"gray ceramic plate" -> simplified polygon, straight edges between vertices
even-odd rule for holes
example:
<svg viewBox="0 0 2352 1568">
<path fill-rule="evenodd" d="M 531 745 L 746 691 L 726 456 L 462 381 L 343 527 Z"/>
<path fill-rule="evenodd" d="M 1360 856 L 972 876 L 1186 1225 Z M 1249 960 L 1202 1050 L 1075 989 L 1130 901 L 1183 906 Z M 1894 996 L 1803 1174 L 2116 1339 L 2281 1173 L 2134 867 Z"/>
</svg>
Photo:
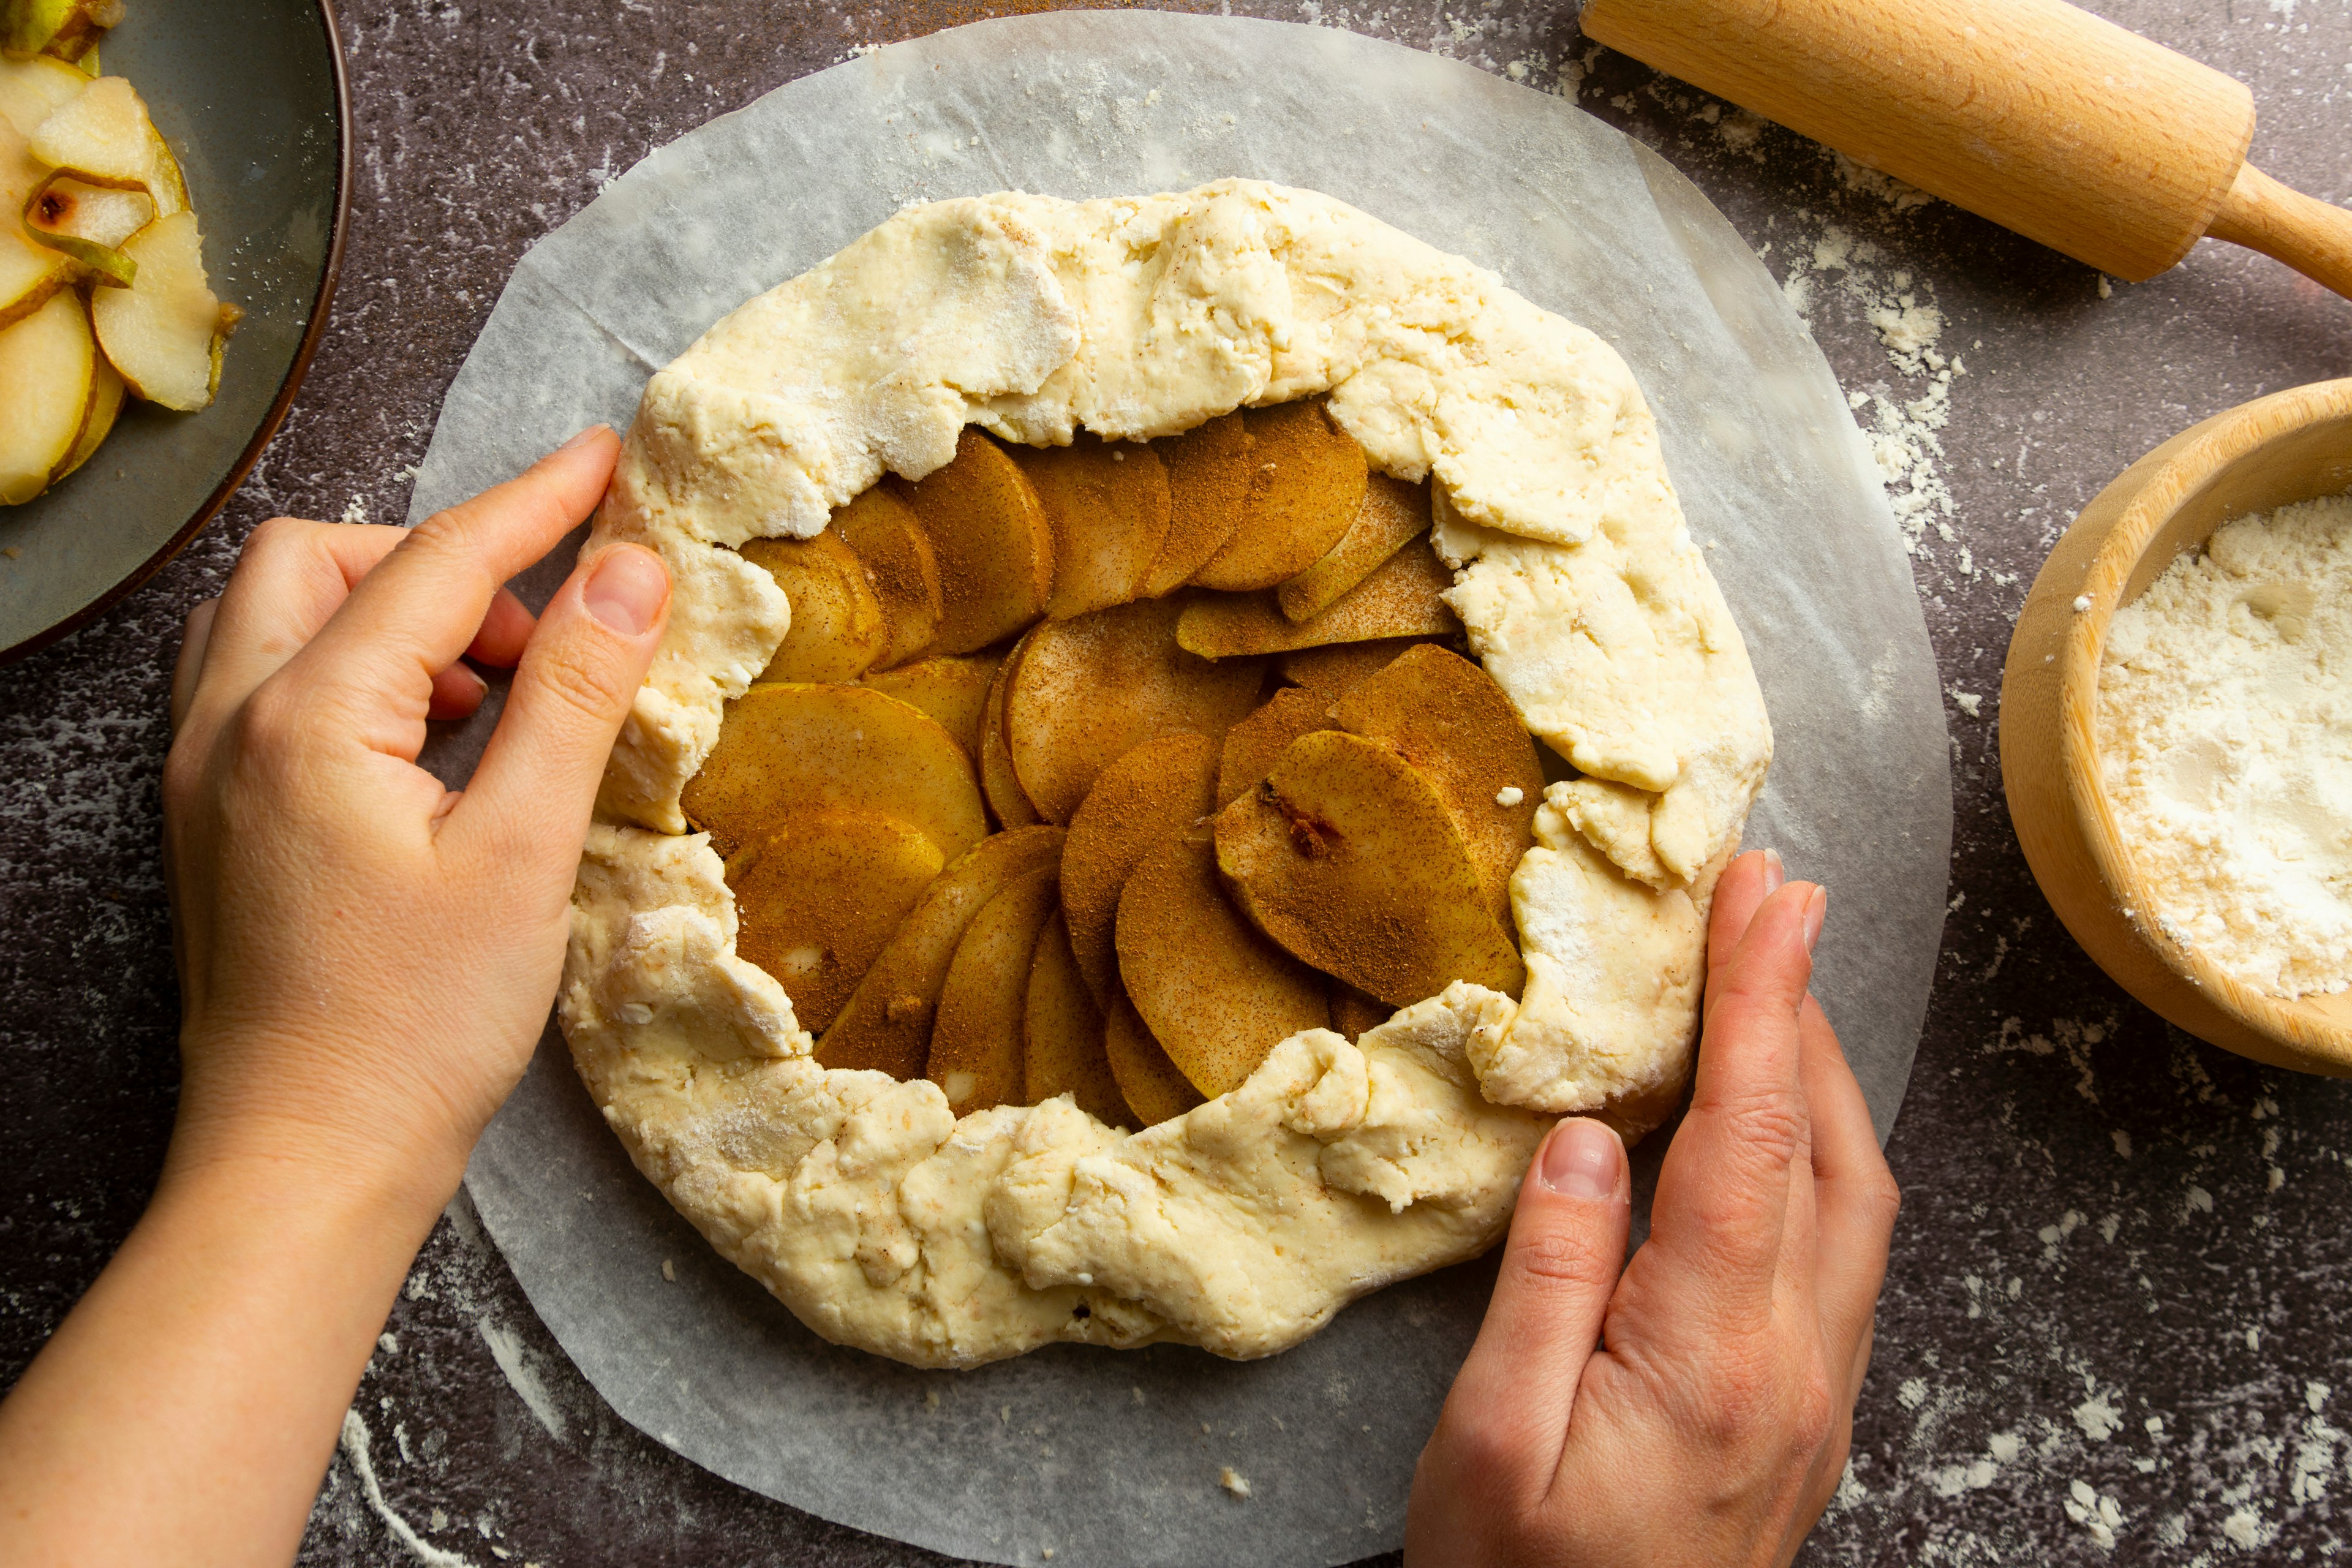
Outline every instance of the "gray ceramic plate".
<svg viewBox="0 0 2352 1568">
<path fill-rule="evenodd" d="M 143 583 L 209 521 L 245 477 L 284 417 L 325 322 L 343 240 L 349 177 L 349 109 L 341 54 L 327 0 L 132 0 L 126 19 L 101 46 L 105 71 L 131 80 L 182 164 L 205 237 L 205 259 L 216 292 L 246 311 L 226 353 L 219 395 L 209 409 L 189 416 L 130 403 L 106 443 L 82 469 L 29 505 L 0 509 L 0 660 L 19 658 L 73 631 Z"/>
</svg>

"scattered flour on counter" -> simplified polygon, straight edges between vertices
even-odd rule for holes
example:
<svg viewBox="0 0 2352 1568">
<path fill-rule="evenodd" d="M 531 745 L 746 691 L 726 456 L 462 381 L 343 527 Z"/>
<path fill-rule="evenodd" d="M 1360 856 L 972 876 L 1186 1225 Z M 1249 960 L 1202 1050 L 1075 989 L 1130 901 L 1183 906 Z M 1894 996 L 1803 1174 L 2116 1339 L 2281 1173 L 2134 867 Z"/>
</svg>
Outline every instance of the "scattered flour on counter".
<svg viewBox="0 0 2352 1568">
<path fill-rule="evenodd" d="M 2104 784 L 2166 932 L 2244 984 L 2278 996 L 2343 992 L 2352 981 L 2352 496 L 2335 496 L 2237 521 L 2218 531 L 2200 555 L 2182 557 L 2112 623 L 2100 679 L 2099 740 Z"/>
</svg>

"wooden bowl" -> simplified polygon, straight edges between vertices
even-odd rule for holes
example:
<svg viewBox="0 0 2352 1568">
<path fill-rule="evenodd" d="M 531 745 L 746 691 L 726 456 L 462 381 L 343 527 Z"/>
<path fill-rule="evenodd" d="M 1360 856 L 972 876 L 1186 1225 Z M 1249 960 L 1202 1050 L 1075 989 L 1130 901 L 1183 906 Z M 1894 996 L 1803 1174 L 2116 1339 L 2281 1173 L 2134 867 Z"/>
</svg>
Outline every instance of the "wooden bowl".
<svg viewBox="0 0 2352 1568">
<path fill-rule="evenodd" d="M 2109 622 L 2184 552 L 2199 547 L 2223 521 L 2352 489 L 2352 379 L 2284 391 L 2228 410 L 2167 441 L 2129 468 L 2078 515 L 2037 576 L 2012 635 L 2003 678 L 2000 737 L 2003 780 L 2013 825 L 2039 885 L 2071 933 L 2110 976 L 2169 1022 L 2222 1048 L 2273 1065 L 2331 1076 L 2352 1076 L 2352 993 L 2285 1000 L 2247 988 L 2165 935 L 2150 917 L 2150 892 L 2121 840 L 2095 754 L 2097 684 Z"/>
</svg>

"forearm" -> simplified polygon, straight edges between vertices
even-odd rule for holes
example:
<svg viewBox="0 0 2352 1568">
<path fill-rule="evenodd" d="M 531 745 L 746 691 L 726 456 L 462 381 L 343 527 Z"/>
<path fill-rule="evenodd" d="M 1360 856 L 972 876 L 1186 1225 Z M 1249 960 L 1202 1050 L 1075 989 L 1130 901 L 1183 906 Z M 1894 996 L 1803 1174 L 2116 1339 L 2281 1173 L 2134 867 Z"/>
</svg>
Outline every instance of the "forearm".
<svg viewBox="0 0 2352 1568">
<path fill-rule="evenodd" d="M 0 1409 L 0 1558 L 16 1564 L 279 1563 L 290 1562 L 353 1391 L 404 1274 L 457 1174 L 274 1151 L 191 1157 L 177 1143 L 152 1203 L 124 1247 L 58 1329 Z"/>
</svg>

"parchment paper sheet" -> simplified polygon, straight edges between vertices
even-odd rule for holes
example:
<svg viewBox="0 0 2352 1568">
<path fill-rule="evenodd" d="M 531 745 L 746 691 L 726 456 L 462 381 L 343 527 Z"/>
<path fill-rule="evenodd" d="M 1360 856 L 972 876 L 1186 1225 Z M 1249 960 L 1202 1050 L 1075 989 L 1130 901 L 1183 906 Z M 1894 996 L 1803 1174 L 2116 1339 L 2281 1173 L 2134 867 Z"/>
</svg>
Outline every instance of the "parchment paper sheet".
<svg viewBox="0 0 2352 1568">
<path fill-rule="evenodd" d="M 646 377 L 740 302 L 812 266 L 907 203 L 1012 187 L 1076 197 L 1181 188 L 1247 174 L 1321 190 L 1496 271 L 1534 300 L 1598 331 L 1626 356 L 1657 412 L 1672 477 L 1752 650 L 1777 732 L 1777 762 L 1747 837 L 1835 890 L 1814 987 L 1841 1031 L 1885 1138 L 1902 1098 L 1941 934 L 1950 824 L 1945 725 L 1923 619 L 1880 481 L 1825 363 L 1735 231 L 1665 163 L 1561 100 L 1433 57 L 1339 31 L 1236 19 L 1103 12 L 993 21 L 891 47 L 792 84 L 657 151 L 524 258 L 451 389 L 415 489 L 412 520 L 504 479 L 592 420 L 627 427 Z M 1412 1465 L 1484 1308 L 1492 1266 L 1478 1263 L 1397 1287 L 1349 1309 L 1316 1341 L 1263 1363 L 1235 1365 L 1180 1346 L 1128 1353 L 1061 1346 L 969 1373 L 922 1373 L 823 1343 L 702 1242 L 633 1169 L 593 1108 L 552 1026 L 529 1074 L 478 1149 L 467 1182 L 483 1218 L 553 1335 L 616 1411 L 674 1449 L 734 1481 L 832 1520 L 942 1551 L 999 1563 L 1227 1564 L 1340 1563 L 1398 1545 Z M 496 707 L 435 740 L 427 762 L 452 781 L 468 773 Z M 521 586 L 541 600 L 571 563 L 567 548 Z M 1249 1479 L 1246 1501 L 1219 1489 L 1223 1466 Z"/>
</svg>

